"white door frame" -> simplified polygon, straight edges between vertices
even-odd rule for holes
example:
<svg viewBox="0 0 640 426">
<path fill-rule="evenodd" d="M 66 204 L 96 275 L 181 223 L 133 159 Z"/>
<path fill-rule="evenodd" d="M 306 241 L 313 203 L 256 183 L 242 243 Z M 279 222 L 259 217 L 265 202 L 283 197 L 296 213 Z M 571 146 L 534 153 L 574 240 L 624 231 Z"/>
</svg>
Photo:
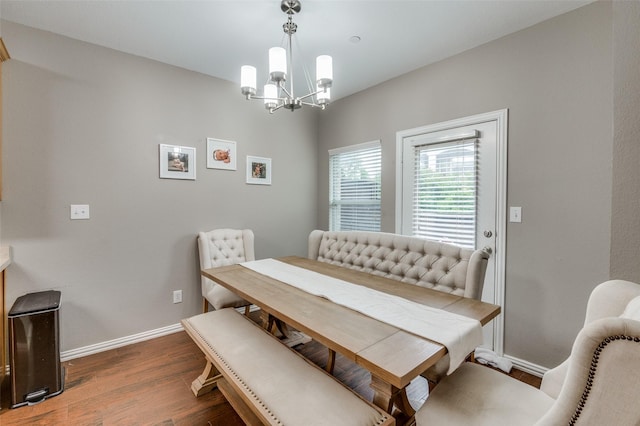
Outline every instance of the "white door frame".
<svg viewBox="0 0 640 426">
<path fill-rule="evenodd" d="M 494 334 L 494 351 L 500 356 L 504 355 L 504 317 L 506 253 L 507 170 L 508 108 L 495 111 L 400 131 L 396 133 L 396 190 L 395 213 L 395 232 L 400 234 L 402 229 L 403 183 L 402 168 L 403 154 L 403 139 L 412 136 L 493 121 L 497 122 L 496 171 L 496 218 L 495 241 L 495 288 L 494 293 L 495 303 L 501 306 L 501 314 L 493 320 Z"/>
</svg>

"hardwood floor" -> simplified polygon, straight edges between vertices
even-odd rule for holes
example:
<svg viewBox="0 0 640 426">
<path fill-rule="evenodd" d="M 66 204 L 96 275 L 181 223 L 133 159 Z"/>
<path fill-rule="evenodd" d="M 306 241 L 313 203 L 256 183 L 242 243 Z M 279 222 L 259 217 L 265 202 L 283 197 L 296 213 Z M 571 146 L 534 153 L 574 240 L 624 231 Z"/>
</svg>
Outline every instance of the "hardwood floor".
<svg viewBox="0 0 640 426">
<path fill-rule="evenodd" d="M 63 363 L 66 378 L 64 392 L 39 404 L 9 410 L 9 378 L 5 378 L 2 391 L 2 408 L 0 412 L 0 425 L 188 425 L 235 426 L 243 423 L 217 389 L 199 398 L 195 397 L 190 390 L 191 382 L 201 373 L 205 363 L 202 353 L 184 331 Z M 337 378 L 368 399 L 372 398 L 368 372 L 338 354 L 334 373 Z M 323 368 L 326 363 L 327 351 L 323 346 L 313 341 L 295 348 Z M 408 390 L 409 400 L 421 402 L 426 396 L 426 382 L 415 381 Z M 539 378 L 514 370 L 513 376 L 539 388 Z"/>
</svg>

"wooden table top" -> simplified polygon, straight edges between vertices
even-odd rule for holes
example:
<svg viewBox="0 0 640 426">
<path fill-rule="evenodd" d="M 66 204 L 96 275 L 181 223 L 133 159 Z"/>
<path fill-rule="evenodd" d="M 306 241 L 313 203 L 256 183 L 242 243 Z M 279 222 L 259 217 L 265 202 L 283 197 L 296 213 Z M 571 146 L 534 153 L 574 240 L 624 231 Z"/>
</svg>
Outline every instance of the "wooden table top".
<svg viewBox="0 0 640 426">
<path fill-rule="evenodd" d="M 202 275 L 227 288 L 284 322 L 307 334 L 315 340 L 366 368 L 375 376 L 399 388 L 404 388 L 410 381 L 435 363 L 446 353 L 446 348 L 440 344 L 412 334 L 320 297 L 311 294 L 239 265 L 231 265 L 203 270 Z M 283 262 L 414 301 L 425 305 L 477 319 L 483 326 L 501 312 L 499 306 L 441 292 L 318 261 L 293 256 L 276 259 Z"/>
</svg>

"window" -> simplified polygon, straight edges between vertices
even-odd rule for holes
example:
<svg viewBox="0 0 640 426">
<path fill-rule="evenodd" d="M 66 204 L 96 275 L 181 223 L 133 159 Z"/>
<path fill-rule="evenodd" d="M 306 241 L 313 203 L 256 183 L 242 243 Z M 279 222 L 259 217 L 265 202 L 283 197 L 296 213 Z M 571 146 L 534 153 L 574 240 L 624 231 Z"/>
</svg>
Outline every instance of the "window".
<svg viewBox="0 0 640 426">
<path fill-rule="evenodd" d="M 476 189 L 477 185 L 476 164 L 476 138 L 459 141 L 414 146 L 413 209 L 412 227 L 414 235 L 437 241 L 442 241 L 470 248 L 475 248 L 476 222 Z"/>
<path fill-rule="evenodd" d="M 336 149 L 329 151 L 330 161 L 330 208 L 329 229 L 333 231 L 360 230 L 365 231 L 380 231 L 381 172 L 381 147 L 380 140 L 354 146 Z"/>
</svg>

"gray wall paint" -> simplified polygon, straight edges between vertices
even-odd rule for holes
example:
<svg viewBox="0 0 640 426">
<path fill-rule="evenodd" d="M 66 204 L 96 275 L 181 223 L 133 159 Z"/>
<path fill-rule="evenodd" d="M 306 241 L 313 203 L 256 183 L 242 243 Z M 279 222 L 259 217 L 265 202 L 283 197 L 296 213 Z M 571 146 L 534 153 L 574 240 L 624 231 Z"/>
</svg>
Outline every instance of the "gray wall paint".
<svg viewBox="0 0 640 426">
<path fill-rule="evenodd" d="M 596 3 L 403 76 L 334 103 L 320 118 L 318 201 L 320 227 L 327 227 L 328 181 L 328 149 L 378 139 L 382 139 L 383 163 L 382 192 L 383 231 L 393 232 L 395 221 L 395 139 L 396 131 L 505 108 L 509 108 L 508 204 L 523 207 L 523 223 L 508 224 L 505 323 L 505 353 L 547 367 L 553 367 L 568 355 L 573 340 L 583 321 L 586 300 L 593 286 L 608 279 L 611 207 L 612 115 L 611 3 Z"/>
<path fill-rule="evenodd" d="M 14 59 L 4 64 L 4 199 L 0 208 L 2 243 L 14 246 L 15 262 L 8 270 L 8 305 L 21 293 L 54 287 L 63 290 L 63 351 L 172 324 L 200 309 L 195 232 L 221 226 L 254 228 L 258 257 L 306 253 L 306 235 L 312 227 L 327 228 L 328 149 L 378 139 L 383 141 L 383 231 L 395 230 L 395 131 L 509 107 L 509 204 L 523 206 L 523 224 L 508 224 L 505 352 L 543 366 L 552 367 L 566 356 L 583 319 L 585 302 L 592 287 L 610 276 L 640 280 L 636 251 L 640 244 L 640 226 L 637 222 L 637 118 L 638 2 L 598 2 L 336 102 L 316 120 L 314 112 L 298 111 L 294 122 L 286 114 L 269 116 L 257 105 L 242 100 L 235 84 L 3 22 L 3 36 Z M 157 146 L 160 142 L 198 147 L 198 180 L 194 182 L 157 179 Z M 206 170 L 204 152 L 206 136 L 236 140 L 239 145 L 238 172 Z M 275 169 L 271 188 L 244 185 L 244 155 L 272 156 Z M 69 222 L 68 204 L 91 203 L 92 219 L 87 222 Z M 185 303 L 173 306 L 169 300 L 176 283 L 184 283 Z M 297 191 L 295 203 L 288 196 Z"/>
<path fill-rule="evenodd" d="M 612 277 L 640 282 L 640 196 L 640 116 L 640 55 L 637 50 L 640 45 L 640 1 L 628 1 L 626 2 L 613 2 L 614 23 L 613 30 L 614 86 L 614 121 L 615 127 L 613 145 L 613 163 L 611 273 Z"/>
<path fill-rule="evenodd" d="M 307 234 L 316 226 L 316 213 L 316 115 L 308 110 L 297 111 L 294 121 L 289 113 L 269 115 L 259 102 L 245 102 L 236 84 L 6 22 L 2 23 L 3 37 L 13 58 L 2 66 L 4 91 L 2 243 L 13 246 L 14 262 L 7 271 L 7 307 L 21 294 L 47 289 L 62 290 L 61 329 L 62 350 L 69 350 L 174 324 L 201 310 L 201 299 L 196 237 L 197 231 L 225 227 L 254 229 L 257 258 L 295 254 L 306 256 Z M 158 146 L 161 142 L 197 148 L 197 181 L 158 179 Z M 238 145 L 237 172 L 206 169 L 206 137 L 234 140 Z M 245 155 L 271 157 L 273 164 L 272 186 L 245 185 Z M 69 204 L 90 204 L 91 220 L 69 221 Z M 172 304 L 172 290 L 183 289 L 183 304 Z"/>
</svg>

